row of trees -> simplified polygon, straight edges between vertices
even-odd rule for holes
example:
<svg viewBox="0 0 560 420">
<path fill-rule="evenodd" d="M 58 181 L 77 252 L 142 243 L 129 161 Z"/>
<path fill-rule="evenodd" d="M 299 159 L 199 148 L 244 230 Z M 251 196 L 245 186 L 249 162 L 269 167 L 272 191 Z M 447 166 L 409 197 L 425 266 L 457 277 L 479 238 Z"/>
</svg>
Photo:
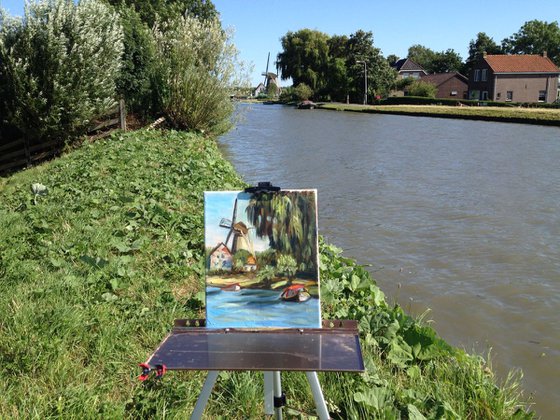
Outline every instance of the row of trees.
<svg viewBox="0 0 560 420">
<path fill-rule="evenodd" d="M 288 32 L 281 40 L 283 51 L 278 54 L 277 61 L 281 70 L 283 79 L 292 78 L 295 87 L 300 84 L 310 87 L 315 98 L 343 101 L 349 97 L 352 102 L 361 102 L 364 91 L 364 61 L 367 66 L 368 96 L 384 95 L 396 87 L 396 73 L 389 67 L 399 60 L 399 56 L 391 55 L 384 58 L 380 50 L 374 46 L 372 33 L 360 30 L 349 36 L 330 36 L 317 30 L 303 29 L 296 32 Z M 557 22 L 550 23 L 537 20 L 527 22 L 515 33 L 498 44 L 484 32 L 480 32 L 469 44 L 469 55 L 465 61 L 453 48 L 438 52 L 422 45 L 413 45 L 409 48 L 407 57 L 423 67 L 428 73 L 459 72 L 468 76 L 478 56 L 485 52 L 492 54 L 540 54 L 545 51 L 555 64 L 560 65 L 560 28 Z"/>
<path fill-rule="evenodd" d="M 345 101 L 348 96 L 352 102 L 360 101 L 364 94 L 364 61 L 367 67 L 369 87 L 368 91 L 382 94 L 388 91 L 394 84 L 396 76 L 379 49 L 374 47 L 372 32 L 357 31 L 349 36 L 331 36 L 316 30 L 304 29 L 296 32 L 288 32 L 281 40 L 283 51 L 278 54 L 277 62 L 281 70 L 283 79 L 291 78 L 294 85 L 304 84 L 310 87 L 316 97 L 327 98 L 339 101 Z"/>
<path fill-rule="evenodd" d="M 76 3 L 68 0 L 45 0 L 27 3 L 23 18 L 12 18 L 0 9 L 0 128 L 19 131 L 31 140 L 67 140 L 83 134 L 92 120 L 103 115 L 115 105 L 117 99 L 124 98 L 129 109 L 145 117 L 165 116 L 168 122 L 176 128 L 221 133 L 228 128 L 233 107 L 229 98 L 230 86 L 242 84 L 236 78 L 238 65 L 237 52 L 231 41 L 232 34 L 222 29 L 212 2 L 202 0 L 149 0 L 141 2 L 116 0 L 82 0 Z"/>
</svg>

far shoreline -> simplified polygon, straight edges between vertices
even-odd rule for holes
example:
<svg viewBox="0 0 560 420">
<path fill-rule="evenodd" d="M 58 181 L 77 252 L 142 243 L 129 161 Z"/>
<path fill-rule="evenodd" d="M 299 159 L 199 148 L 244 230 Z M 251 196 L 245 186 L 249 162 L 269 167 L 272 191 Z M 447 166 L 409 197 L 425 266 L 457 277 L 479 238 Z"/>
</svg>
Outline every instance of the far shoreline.
<svg viewBox="0 0 560 420">
<path fill-rule="evenodd" d="M 365 105 L 338 103 L 319 103 L 317 109 L 340 111 L 382 114 L 428 117 L 437 118 L 444 118 L 498 122 L 551 126 L 560 127 L 560 110 L 554 109 L 532 108 L 515 108 L 481 107 L 433 105 Z"/>
</svg>

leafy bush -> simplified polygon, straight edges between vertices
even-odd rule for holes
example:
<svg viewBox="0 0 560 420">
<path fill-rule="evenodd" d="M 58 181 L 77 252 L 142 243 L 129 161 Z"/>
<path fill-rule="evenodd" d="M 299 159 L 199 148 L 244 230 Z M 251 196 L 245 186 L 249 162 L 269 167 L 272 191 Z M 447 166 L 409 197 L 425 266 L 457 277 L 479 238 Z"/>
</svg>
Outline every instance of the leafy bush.
<svg viewBox="0 0 560 420">
<path fill-rule="evenodd" d="M 431 83 L 425 82 L 420 80 L 416 80 L 411 83 L 407 86 L 407 91 L 409 95 L 414 96 L 426 97 L 435 98 L 437 91 L 437 87 Z"/>
<path fill-rule="evenodd" d="M 124 36 L 124 50 L 121 71 L 116 83 L 118 93 L 126 99 L 127 108 L 134 113 L 146 116 L 156 112 L 153 101 L 152 86 L 151 82 L 155 64 L 155 45 L 151 31 L 141 19 L 139 14 L 131 7 L 124 6 L 119 10 Z"/>
<path fill-rule="evenodd" d="M 0 108 L 4 108 L 7 122 L 19 128 L 29 139 L 66 139 L 84 132 L 90 120 L 106 112 L 115 105 L 115 80 L 119 72 L 122 49 L 122 32 L 117 14 L 108 6 L 96 0 L 85 0 L 78 3 L 62 0 L 27 3 L 23 19 L 2 18 L 0 29 L 0 89 L 2 93 Z"/>
<path fill-rule="evenodd" d="M 234 109 L 229 97 L 232 86 L 241 86 L 243 82 L 235 79 L 237 60 L 237 50 L 231 42 L 231 33 L 222 29 L 219 20 L 210 20 L 202 22 L 188 15 L 163 24 L 160 28 L 155 28 L 157 72 L 156 92 L 164 114 L 173 126 L 180 129 L 197 130 L 219 135 L 231 127 L 230 116 Z"/>
<path fill-rule="evenodd" d="M 293 93 L 297 100 L 306 100 L 310 98 L 313 94 L 313 90 L 308 85 L 304 83 L 300 83 L 294 88 Z"/>
</svg>

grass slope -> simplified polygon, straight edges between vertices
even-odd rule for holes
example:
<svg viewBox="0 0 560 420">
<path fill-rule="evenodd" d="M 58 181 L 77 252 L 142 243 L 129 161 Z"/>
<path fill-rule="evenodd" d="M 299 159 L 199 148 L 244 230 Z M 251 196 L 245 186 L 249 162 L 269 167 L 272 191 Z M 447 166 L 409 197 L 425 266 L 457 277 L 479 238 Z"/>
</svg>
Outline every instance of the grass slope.
<svg viewBox="0 0 560 420">
<path fill-rule="evenodd" d="M 384 105 L 368 106 L 353 104 L 326 103 L 319 105 L 321 109 L 358 112 L 375 113 L 383 113 L 400 115 L 421 116 L 447 118 L 452 118 L 506 122 L 560 126 L 560 109 L 529 108 L 477 107 L 466 107 L 438 105 Z"/>
<path fill-rule="evenodd" d="M 228 162 L 223 160 L 214 142 L 196 135 L 173 132 L 136 131 L 83 147 L 47 164 L 0 179 L 0 375 L 0 418 L 96 418 L 185 417 L 190 414 L 202 385 L 204 372 L 168 373 L 162 381 L 137 382 L 138 363 L 144 360 L 170 329 L 174 318 L 202 317 L 203 263 L 203 190 L 238 189 L 245 186 Z M 498 388 L 488 363 L 478 356 L 470 356 L 447 345 L 429 328 L 405 315 L 399 307 L 388 308 L 383 295 L 365 269 L 346 258 L 334 246 L 321 243 L 322 294 L 324 317 L 359 319 L 367 371 L 364 375 L 331 373 L 319 376 L 332 416 L 343 418 L 493 418 L 530 417 L 520 396 L 515 377 Z M 262 374 L 223 372 L 205 413 L 210 418 L 262 418 Z M 283 385 L 293 414 L 313 411 L 312 394 L 301 373 L 283 374 Z M 34 194 L 31 185 L 38 182 L 48 187 L 48 194 Z"/>
</svg>

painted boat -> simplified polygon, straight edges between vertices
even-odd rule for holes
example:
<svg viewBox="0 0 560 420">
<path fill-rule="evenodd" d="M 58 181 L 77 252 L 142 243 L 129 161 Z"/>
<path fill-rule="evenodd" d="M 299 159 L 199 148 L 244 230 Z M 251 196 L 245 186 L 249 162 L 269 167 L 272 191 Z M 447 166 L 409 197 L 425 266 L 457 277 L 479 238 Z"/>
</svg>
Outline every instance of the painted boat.
<svg viewBox="0 0 560 420">
<path fill-rule="evenodd" d="M 280 299 L 285 301 L 296 302 L 304 302 L 310 299 L 311 296 L 307 289 L 303 285 L 298 284 L 292 285 L 285 288 L 280 295 Z"/>
<path fill-rule="evenodd" d="M 236 283 L 229 285 L 222 288 L 223 291 L 231 291 L 236 292 L 241 290 L 241 285 L 240 287 L 239 283 Z"/>
<path fill-rule="evenodd" d="M 300 102 L 297 106 L 298 109 L 313 109 L 317 107 L 317 104 L 313 102 L 308 100 L 303 100 L 305 101 Z"/>
</svg>

